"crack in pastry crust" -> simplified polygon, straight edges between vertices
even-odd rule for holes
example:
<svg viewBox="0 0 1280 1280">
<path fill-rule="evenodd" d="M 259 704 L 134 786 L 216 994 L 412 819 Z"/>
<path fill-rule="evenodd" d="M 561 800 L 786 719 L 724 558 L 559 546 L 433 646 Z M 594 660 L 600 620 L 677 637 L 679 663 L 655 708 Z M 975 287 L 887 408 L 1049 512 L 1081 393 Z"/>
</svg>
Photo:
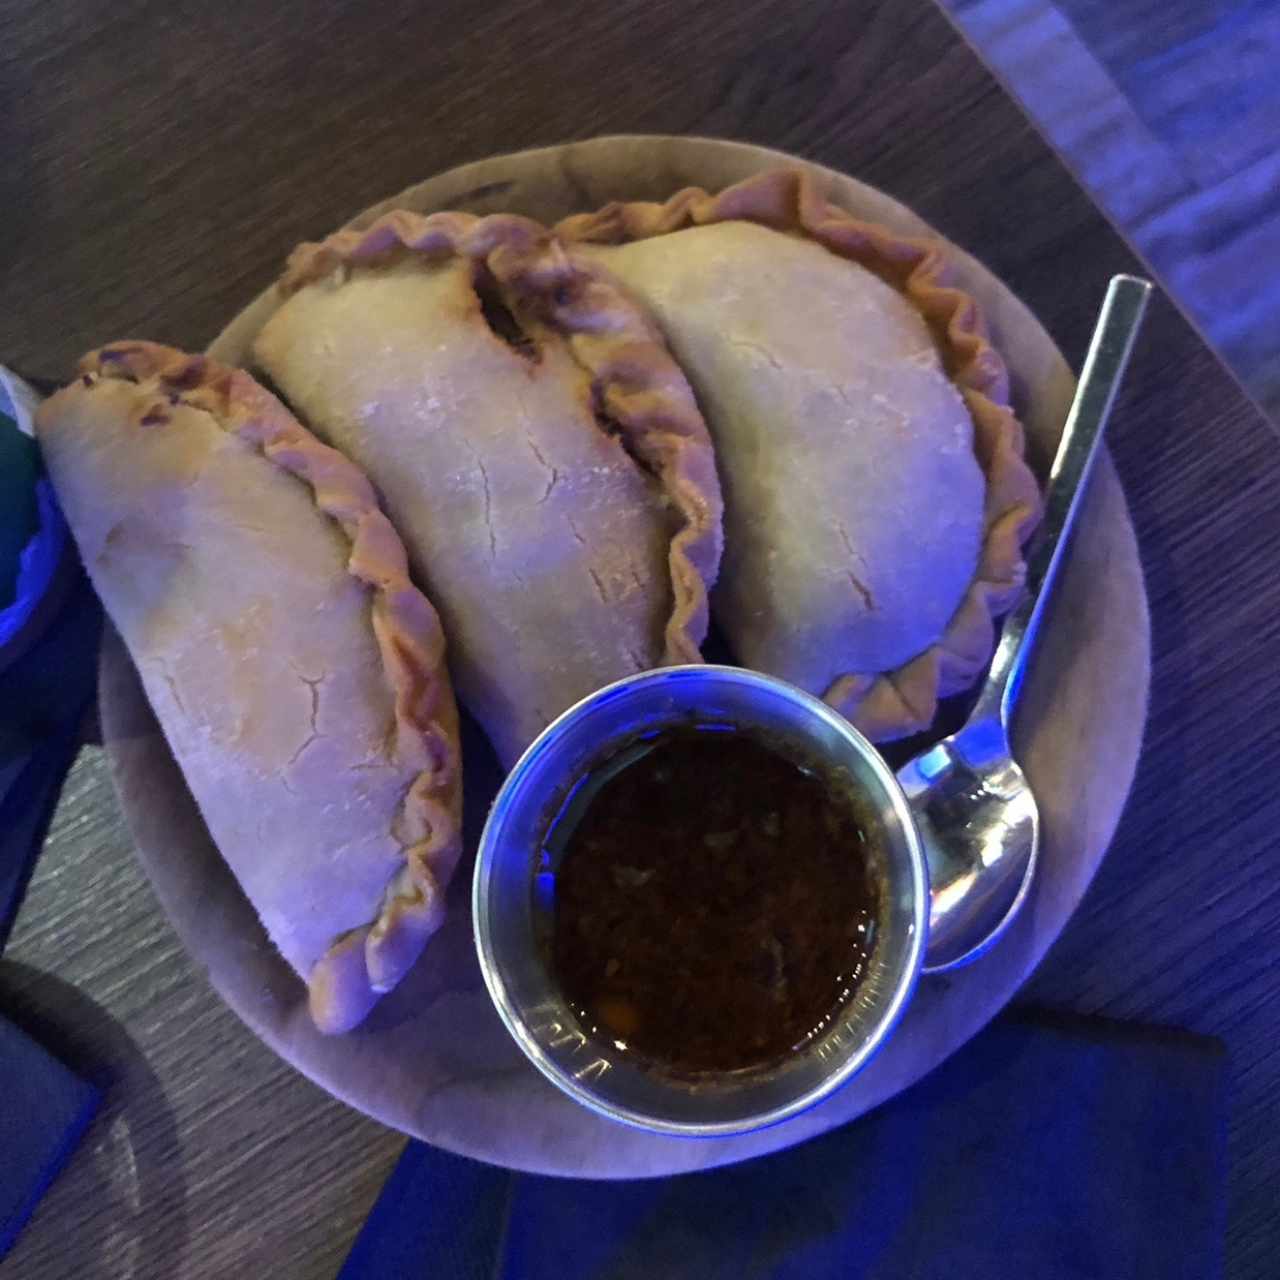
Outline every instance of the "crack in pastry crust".
<svg viewBox="0 0 1280 1280">
<path fill-rule="evenodd" d="M 554 229 L 564 241 L 614 245 L 721 222 L 743 220 L 813 240 L 835 254 L 874 273 L 912 302 L 928 324 L 949 376 L 963 397 L 974 425 L 974 453 L 986 479 L 983 543 L 975 576 L 937 643 L 890 672 L 849 672 L 834 679 L 822 696 L 872 739 L 883 741 L 923 730 L 934 720 L 938 698 L 970 687 L 988 660 L 994 643 L 995 621 L 1014 604 L 1026 580 L 1022 547 L 1040 520 L 1040 489 L 1024 458 L 1023 429 L 1012 411 L 1007 367 L 992 345 L 976 300 L 955 285 L 944 245 L 934 239 L 905 237 L 857 218 L 827 201 L 811 176 L 801 170 L 778 170 L 755 176 L 713 195 L 699 188 L 686 188 L 664 202 L 614 202 L 594 212 L 566 217 Z"/>
<path fill-rule="evenodd" d="M 601 414 L 617 426 L 633 460 L 653 474 L 681 520 L 667 553 L 673 608 L 664 628 L 664 664 L 698 663 L 709 620 L 708 593 L 717 575 L 722 547 L 722 507 L 712 444 L 690 388 L 650 318 L 602 273 L 570 257 L 540 224 L 517 215 L 499 214 L 482 217 L 449 211 L 425 215 L 393 210 L 364 231 L 344 231 L 294 250 L 278 288 L 285 298 L 307 285 L 356 266 L 379 265 L 410 253 L 432 261 L 458 256 L 479 264 L 512 303 L 510 310 L 534 332 L 542 325 L 562 336 L 575 362 L 591 377 L 594 400 Z"/>
<path fill-rule="evenodd" d="M 79 364 L 82 385 L 89 390 L 102 378 L 136 382 L 142 394 L 137 422 L 149 430 L 166 426 L 170 408 L 178 404 L 205 412 L 220 428 L 258 449 L 263 457 L 310 486 L 317 508 L 337 524 L 351 545 L 346 570 L 371 591 L 371 623 L 394 706 L 394 749 L 398 759 L 417 771 L 404 796 L 393 834 L 402 847 L 404 864 L 389 880 L 376 915 L 365 925 L 336 937 L 308 976 L 311 1015 L 322 1031 L 341 1032 L 360 1022 L 379 997 L 400 981 L 444 918 L 444 889 L 460 858 L 461 767 L 450 726 L 454 715 L 444 667 L 445 639 L 434 608 L 409 579 L 405 549 L 360 469 L 311 435 L 278 400 L 245 372 L 161 345 L 141 341 L 116 343 L 86 355 Z"/>
</svg>

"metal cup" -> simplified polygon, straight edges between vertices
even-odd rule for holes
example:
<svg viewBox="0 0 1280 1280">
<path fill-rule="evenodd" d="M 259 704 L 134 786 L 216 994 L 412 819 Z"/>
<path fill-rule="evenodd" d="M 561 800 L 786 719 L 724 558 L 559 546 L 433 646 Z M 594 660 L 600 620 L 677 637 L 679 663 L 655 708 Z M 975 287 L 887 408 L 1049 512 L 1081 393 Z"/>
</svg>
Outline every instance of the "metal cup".
<svg viewBox="0 0 1280 1280">
<path fill-rule="evenodd" d="M 928 880 L 922 846 L 905 794 L 873 746 L 838 713 L 805 692 L 773 677 L 727 666 L 692 665 L 660 669 L 622 680 L 584 699 L 549 726 L 517 762 L 498 795 L 480 841 L 473 892 L 475 938 L 484 979 L 507 1028 L 536 1067 L 560 1089 L 599 1114 L 648 1130 L 692 1136 L 723 1136 L 762 1128 L 797 1114 L 841 1086 L 883 1045 L 910 997 L 922 964 L 929 912 Z M 876 939 L 867 971 L 826 1032 L 775 1066 L 683 1080 L 638 1064 L 607 1040 L 587 1034 L 564 1002 L 549 964 L 546 941 L 550 933 L 555 869 L 543 841 L 574 782 L 641 732 L 689 723 L 726 725 L 764 733 L 772 740 L 795 745 L 798 756 L 823 762 L 836 777 L 847 777 L 864 799 L 880 894 Z"/>
</svg>

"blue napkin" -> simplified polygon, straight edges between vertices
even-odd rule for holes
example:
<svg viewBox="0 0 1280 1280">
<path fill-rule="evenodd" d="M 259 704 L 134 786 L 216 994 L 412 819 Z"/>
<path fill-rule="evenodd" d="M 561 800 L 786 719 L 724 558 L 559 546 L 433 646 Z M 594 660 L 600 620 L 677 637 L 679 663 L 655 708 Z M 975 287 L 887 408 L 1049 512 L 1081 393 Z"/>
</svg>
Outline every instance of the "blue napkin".
<svg viewBox="0 0 1280 1280">
<path fill-rule="evenodd" d="M 79 744 L 82 724 L 93 702 L 102 610 L 78 565 L 65 595 L 57 596 L 57 609 L 39 616 L 39 627 L 24 613 L 25 641 L 16 657 L 11 645 L 0 663 L 0 951 L 8 938 L 64 778 Z M 96 1107 L 99 1094 L 0 1015 L 0 1259 L 4 1256 L 41 1196 L 75 1146 Z M 0 650 L 10 635 L 0 632 Z"/>
<path fill-rule="evenodd" d="M 92 703 L 102 611 L 83 577 L 37 644 L 15 663 L 0 670 L 0 951 L 6 942 L 64 778 L 74 758 L 85 713 Z M 0 1015 L 0 1258 L 4 1257 L 31 1212 L 75 1146 L 98 1104 L 98 1093 Z"/>
<path fill-rule="evenodd" d="M 7 1020 L 0 1018 L 0 1231 L 0 1260 L 4 1257 L 39 1200 L 79 1140 L 99 1104 L 99 1092 L 71 1072 Z"/>
<path fill-rule="evenodd" d="M 102 610 L 82 570 L 77 566 L 75 579 L 62 606 L 34 645 L 15 662 L 0 669 L 0 952 L 7 939 L 63 781 L 78 748 L 82 724 L 94 701 L 98 650 L 102 623 Z"/>
<path fill-rule="evenodd" d="M 339 1280 L 442 1275 L 467 1280 L 806 1280 L 833 1275 L 855 1280 L 983 1280 L 987 1277 L 1080 1280 L 1159 1276 L 1163 1280 L 1210 1280 L 1220 1274 L 1224 1219 L 1225 1059 L 1220 1042 L 1183 1033 L 1024 1012 L 999 1020 L 916 1087 L 858 1122 L 793 1150 L 713 1172 L 625 1183 L 575 1181 L 513 1174 L 410 1142 L 348 1257 Z"/>
</svg>

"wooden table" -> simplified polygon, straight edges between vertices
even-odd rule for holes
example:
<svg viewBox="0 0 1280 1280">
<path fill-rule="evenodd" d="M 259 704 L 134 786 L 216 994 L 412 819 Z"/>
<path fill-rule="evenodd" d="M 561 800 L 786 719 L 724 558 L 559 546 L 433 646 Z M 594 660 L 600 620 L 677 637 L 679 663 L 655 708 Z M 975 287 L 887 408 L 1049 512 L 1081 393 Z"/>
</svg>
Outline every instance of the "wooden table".
<svg viewBox="0 0 1280 1280">
<path fill-rule="evenodd" d="M 1280 296 L 1258 263 L 1280 261 L 1280 79 L 1273 72 L 1280 49 L 1280 9 L 1266 0 L 1220 4 L 1207 0 L 1158 0 L 1158 4 L 1114 4 L 1090 0 L 941 0 L 958 24 L 1064 157 L 1088 191 L 1155 267 L 1197 327 L 1275 422 L 1280 421 Z"/>
<path fill-rule="evenodd" d="M 740 137 L 808 155 L 886 189 L 980 256 L 1036 309 L 1072 361 L 1079 361 L 1106 276 L 1135 260 L 930 0 L 805 4 L 776 0 L 540 5 L 524 0 L 249 5 L 125 0 L 92 13 L 69 0 L 0 5 L 0 93 L 5 101 L 2 353 L 19 368 L 61 374 L 82 349 L 113 336 L 148 336 L 198 348 L 273 275 L 287 249 L 413 180 L 486 153 L 608 132 L 704 133 Z M 1230 1274 L 1271 1276 L 1280 1236 L 1275 1204 L 1280 1166 L 1280 979 L 1270 967 L 1280 934 L 1273 840 L 1280 822 L 1274 779 L 1280 748 L 1280 672 L 1277 668 L 1280 452 L 1268 427 L 1167 300 L 1157 301 L 1111 438 L 1143 547 L 1153 614 L 1155 669 L 1148 744 L 1122 830 L 1084 906 L 1026 991 L 1027 999 L 1220 1034 L 1232 1058 Z M 0 1009 L 108 1087 L 105 1109 L 9 1259 L 7 1274 L 30 1276 L 332 1276 L 401 1146 L 401 1139 L 333 1101 L 273 1058 L 216 999 L 178 946 L 138 871 L 97 750 L 87 749 L 73 773 L 0 975 Z"/>
</svg>

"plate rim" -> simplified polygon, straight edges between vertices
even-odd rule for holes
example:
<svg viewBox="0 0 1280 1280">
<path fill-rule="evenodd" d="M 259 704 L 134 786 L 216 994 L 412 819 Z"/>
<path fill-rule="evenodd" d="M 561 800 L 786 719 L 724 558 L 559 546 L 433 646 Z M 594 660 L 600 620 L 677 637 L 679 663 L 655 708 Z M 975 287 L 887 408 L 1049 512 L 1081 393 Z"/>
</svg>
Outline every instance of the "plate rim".
<svg viewBox="0 0 1280 1280">
<path fill-rule="evenodd" d="M 265 1018 L 229 993 L 206 953 L 191 941 L 190 932 L 177 922 L 167 891 L 162 889 L 135 829 L 135 816 L 119 738 L 112 736 L 123 712 L 111 703 L 111 690 L 120 688 L 120 661 L 133 665 L 113 629 L 104 638 L 100 656 L 100 703 L 111 778 L 146 874 L 161 901 L 165 915 L 189 953 L 206 968 L 214 989 L 253 1033 L 289 1063 L 328 1092 L 378 1120 L 452 1151 L 535 1173 L 605 1177 L 657 1176 L 724 1164 L 788 1146 L 853 1119 L 901 1092 L 960 1048 L 1007 1005 L 1062 932 L 1095 877 L 1121 819 L 1141 754 L 1150 696 L 1151 664 L 1150 613 L 1136 534 L 1112 460 L 1104 448 L 1090 487 L 1119 505 L 1117 530 L 1124 545 L 1113 549 L 1136 570 L 1127 621 L 1138 638 L 1138 665 L 1142 671 L 1140 714 L 1132 718 L 1133 740 L 1124 752 L 1123 784 L 1102 828 L 1092 833 L 1088 873 L 1073 885 L 1069 898 L 1056 901 L 1062 917 L 1055 928 L 1037 937 L 1024 953 L 1027 963 L 1009 991 L 985 1009 L 980 1020 L 907 1081 L 855 1111 L 824 1124 L 795 1126 L 795 1122 L 746 1138 L 695 1140 L 642 1135 L 681 1148 L 692 1141 L 708 1158 L 657 1157 L 650 1167 L 618 1167 L 582 1160 L 580 1151 L 572 1161 L 554 1158 L 543 1161 L 513 1157 L 454 1140 L 456 1134 L 427 1133 L 403 1123 L 403 1118 L 356 1095 L 294 1049 L 293 1042 L 273 1029 Z M 432 184 L 465 182 L 495 165 L 519 160 L 530 164 L 551 159 L 566 166 L 598 148 L 609 149 L 625 142 L 628 146 L 662 147 L 677 144 L 683 150 L 709 148 L 720 154 L 735 154 L 743 163 L 763 167 L 770 163 L 798 164 L 822 174 L 835 188 L 846 182 L 876 194 L 899 209 L 920 228 L 944 241 L 962 260 L 1000 290 L 1021 324 L 1033 326 L 1051 347 L 1069 379 L 1070 373 L 1050 334 L 1011 289 L 964 249 L 940 235 L 890 195 L 839 172 L 778 150 L 725 140 L 640 134 L 616 135 L 512 153 L 459 165 L 372 205 L 344 225 L 365 225 L 383 210 L 413 200 L 413 194 Z M 232 318 L 210 345 L 209 353 L 222 358 L 251 318 L 262 312 L 261 325 L 274 298 L 274 285 L 267 288 Z M 617 1141 L 616 1125 L 597 1119 L 603 1127 L 602 1146 Z M 163 751 L 169 750 L 144 698 L 141 702 Z M 464 861 L 457 878 L 469 881 L 468 864 Z M 1007 937 L 1001 946 L 1014 945 Z"/>
</svg>

